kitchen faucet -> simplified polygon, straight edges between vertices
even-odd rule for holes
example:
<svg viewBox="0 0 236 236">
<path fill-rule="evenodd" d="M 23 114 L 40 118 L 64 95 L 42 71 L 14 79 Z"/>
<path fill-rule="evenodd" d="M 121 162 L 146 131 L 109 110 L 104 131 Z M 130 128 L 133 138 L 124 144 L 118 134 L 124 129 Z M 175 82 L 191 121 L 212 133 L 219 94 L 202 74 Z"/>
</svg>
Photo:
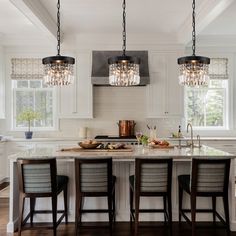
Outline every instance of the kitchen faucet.
<svg viewBox="0 0 236 236">
<path fill-rule="evenodd" d="M 188 123 L 187 126 L 187 134 L 188 132 L 189 126 L 191 130 L 191 142 L 190 146 L 193 148 L 194 147 L 193 136 L 193 129 L 191 123 Z"/>
</svg>

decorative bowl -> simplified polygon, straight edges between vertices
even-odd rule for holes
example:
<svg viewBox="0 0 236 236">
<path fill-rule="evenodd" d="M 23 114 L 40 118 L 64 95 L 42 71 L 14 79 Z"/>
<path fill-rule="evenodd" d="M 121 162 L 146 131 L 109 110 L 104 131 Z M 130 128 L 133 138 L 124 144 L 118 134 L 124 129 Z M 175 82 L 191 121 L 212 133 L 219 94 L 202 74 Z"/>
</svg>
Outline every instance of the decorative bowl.
<svg viewBox="0 0 236 236">
<path fill-rule="evenodd" d="M 101 143 L 97 142 L 99 143 L 89 144 L 88 144 L 80 142 L 79 141 L 78 145 L 83 148 L 86 149 L 94 149 L 98 147 Z"/>
</svg>

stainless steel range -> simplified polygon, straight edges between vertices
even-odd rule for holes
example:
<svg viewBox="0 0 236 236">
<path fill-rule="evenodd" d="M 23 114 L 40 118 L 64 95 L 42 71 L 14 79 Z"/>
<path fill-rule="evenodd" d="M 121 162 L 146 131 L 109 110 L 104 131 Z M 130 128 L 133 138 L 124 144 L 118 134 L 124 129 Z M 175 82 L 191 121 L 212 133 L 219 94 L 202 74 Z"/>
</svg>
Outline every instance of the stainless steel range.
<svg viewBox="0 0 236 236">
<path fill-rule="evenodd" d="M 104 143 L 115 143 L 119 142 L 120 143 L 124 143 L 128 145 L 138 145 L 138 144 L 137 140 L 135 136 L 123 137 L 116 136 L 102 135 L 97 135 L 95 138 L 96 140 L 101 142 Z"/>
</svg>

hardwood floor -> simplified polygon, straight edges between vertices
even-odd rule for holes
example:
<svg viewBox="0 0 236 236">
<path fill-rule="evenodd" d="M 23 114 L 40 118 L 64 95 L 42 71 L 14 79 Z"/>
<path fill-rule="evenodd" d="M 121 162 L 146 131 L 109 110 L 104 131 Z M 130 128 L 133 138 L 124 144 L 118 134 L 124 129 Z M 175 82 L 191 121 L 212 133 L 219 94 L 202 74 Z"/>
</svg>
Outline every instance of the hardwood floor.
<svg viewBox="0 0 236 236">
<path fill-rule="evenodd" d="M 161 224 L 156 222 L 151 223 L 142 223 L 139 229 L 139 236 L 170 236 L 168 229 Z M 80 236 L 109 236 L 109 231 L 106 223 L 88 223 L 80 229 Z M 8 199 L 0 199 L 0 236 L 17 236 L 17 233 L 13 234 L 6 234 L 6 225 L 8 221 Z M 215 228 L 209 223 L 205 223 L 200 226 L 208 226 L 206 227 L 197 229 L 197 236 L 228 236 L 225 229 L 221 228 Z M 130 224 L 126 222 L 124 223 L 117 222 L 114 226 L 113 236 L 131 236 L 134 234 L 130 230 Z M 178 223 L 173 223 L 173 236 L 191 236 L 191 231 L 190 226 L 183 222 L 180 229 Z M 74 236 L 74 223 L 70 223 L 66 225 L 62 223 L 58 228 L 58 236 Z M 27 230 L 22 232 L 22 236 L 53 236 L 52 230 Z M 231 236 L 236 236 L 236 232 L 232 233 L 231 232 Z"/>
</svg>

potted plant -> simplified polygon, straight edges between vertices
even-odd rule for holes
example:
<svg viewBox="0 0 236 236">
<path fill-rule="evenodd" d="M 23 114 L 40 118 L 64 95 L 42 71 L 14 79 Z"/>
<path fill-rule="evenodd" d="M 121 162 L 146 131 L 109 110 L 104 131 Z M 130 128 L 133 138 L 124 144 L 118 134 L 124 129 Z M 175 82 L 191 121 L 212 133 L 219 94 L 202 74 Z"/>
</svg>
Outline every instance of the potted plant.
<svg viewBox="0 0 236 236">
<path fill-rule="evenodd" d="M 17 121 L 22 122 L 22 121 L 26 121 L 28 124 L 28 130 L 29 131 L 25 132 L 25 138 L 28 139 L 32 139 L 33 132 L 31 130 L 30 132 L 31 123 L 33 120 L 37 120 L 40 119 L 40 113 L 32 110 L 33 109 L 26 109 L 22 111 L 17 117 Z"/>
</svg>

